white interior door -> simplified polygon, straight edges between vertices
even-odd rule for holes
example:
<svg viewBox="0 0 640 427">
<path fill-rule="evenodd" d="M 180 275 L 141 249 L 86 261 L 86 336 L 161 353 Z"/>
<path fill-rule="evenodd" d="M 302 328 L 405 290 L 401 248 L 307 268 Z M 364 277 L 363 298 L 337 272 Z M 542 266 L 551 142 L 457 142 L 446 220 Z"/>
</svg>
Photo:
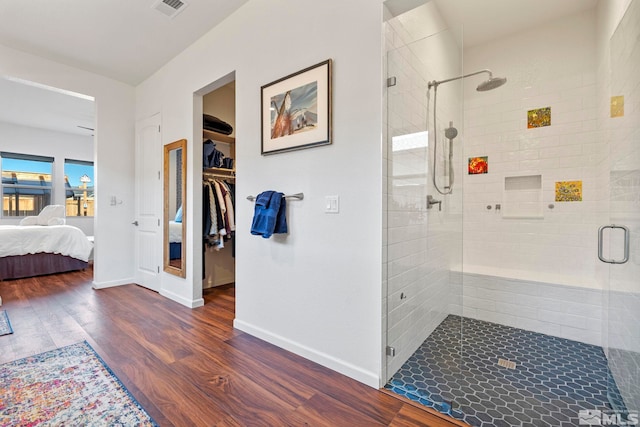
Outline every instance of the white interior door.
<svg viewBox="0 0 640 427">
<path fill-rule="evenodd" d="M 135 237 L 136 273 L 136 283 L 155 291 L 160 291 L 159 276 L 162 258 L 162 236 L 160 224 L 160 218 L 162 213 L 161 204 L 161 150 L 160 113 L 136 123 L 136 171 L 135 175 L 136 185 L 136 198 L 135 216 L 132 226 Z"/>
</svg>

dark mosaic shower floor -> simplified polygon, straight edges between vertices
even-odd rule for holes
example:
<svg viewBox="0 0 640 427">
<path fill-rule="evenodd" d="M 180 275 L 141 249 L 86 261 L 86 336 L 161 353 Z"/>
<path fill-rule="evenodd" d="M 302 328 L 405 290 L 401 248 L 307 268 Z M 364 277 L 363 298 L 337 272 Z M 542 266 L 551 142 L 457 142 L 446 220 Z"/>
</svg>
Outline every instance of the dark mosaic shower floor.
<svg viewBox="0 0 640 427">
<path fill-rule="evenodd" d="M 607 366 L 605 355 L 600 347 L 492 323 L 449 315 L 391 379 L 385 388 L 460 419 L 474 426 L 488 427 L 537 426 L 578 426 L 578 410 L 606 410 L 611 409 L 607 395 L 608 387 L 618 409 L 623 409 L 624 405 Z M 498 365 L 498 358 L 516 362 L 515 370 Z"/>
</svg>

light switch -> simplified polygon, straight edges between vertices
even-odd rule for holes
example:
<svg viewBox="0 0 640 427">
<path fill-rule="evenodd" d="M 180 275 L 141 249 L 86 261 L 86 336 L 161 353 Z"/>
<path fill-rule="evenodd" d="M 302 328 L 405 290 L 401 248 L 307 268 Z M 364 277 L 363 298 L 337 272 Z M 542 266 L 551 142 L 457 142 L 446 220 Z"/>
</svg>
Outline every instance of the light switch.
<svg viewBox="0 0 640 427">
<path fill-rule="evenodd" d="M 325 199 L 325 213 L 339 213 L 339 196 L 335 195 L 336 196 L 326 196 Z"/>
</svg>

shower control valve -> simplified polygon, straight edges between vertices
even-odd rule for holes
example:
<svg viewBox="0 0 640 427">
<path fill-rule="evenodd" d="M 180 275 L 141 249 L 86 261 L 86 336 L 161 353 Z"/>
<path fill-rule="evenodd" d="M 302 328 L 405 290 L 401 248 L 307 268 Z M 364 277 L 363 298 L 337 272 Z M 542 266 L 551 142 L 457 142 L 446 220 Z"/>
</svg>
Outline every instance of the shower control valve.
<svg viewBox="0 0 640 427">
<path fill-rule="evenodd" d="M 439 208 L 439 211 L 441 211 L 441 205 L 442 201 L 440 200 L 435 200 L 432 195 L 427 195 L 427 209 L 432 209 L 433 205 L 438 204 Z"/>
</svg>

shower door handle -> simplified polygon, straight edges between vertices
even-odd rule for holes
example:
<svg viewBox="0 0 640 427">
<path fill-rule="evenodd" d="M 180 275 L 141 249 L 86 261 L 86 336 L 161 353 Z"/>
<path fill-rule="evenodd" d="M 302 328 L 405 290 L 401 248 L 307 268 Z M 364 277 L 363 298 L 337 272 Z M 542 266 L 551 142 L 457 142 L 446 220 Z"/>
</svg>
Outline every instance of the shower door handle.
<svg viewBox="0 0 640 427">
<path fill-rule="evenodd" d="M 611 225 L 601 226 L 598 231 L 598 258 L 603 262 L 613 264 L 622 264 L 626 263 L 629 259 L 629 247 L 630 247 L 629 230 L 626 226 Z M 603 253 L 603 234 L 605 229 L 622 229 L 624 232 L 624 256 L 622 260 L 618 260 L 608 259 L 604 258 Z"/>
</svg>

